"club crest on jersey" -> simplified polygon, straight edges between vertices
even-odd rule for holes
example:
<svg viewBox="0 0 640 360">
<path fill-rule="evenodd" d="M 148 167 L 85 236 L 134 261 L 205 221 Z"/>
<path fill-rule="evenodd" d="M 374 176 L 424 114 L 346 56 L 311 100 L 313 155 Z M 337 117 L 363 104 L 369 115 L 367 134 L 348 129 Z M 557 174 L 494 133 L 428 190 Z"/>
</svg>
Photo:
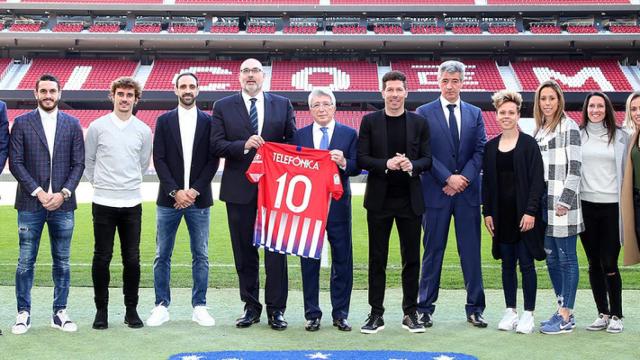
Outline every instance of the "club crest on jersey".
<svg viewBox="0 0 640 360">
<path fill-rule="evenodd" d="M 257 163 L 262 163 L 262 156 L 258 153 L 256 153 L 252 161 L 252 162 Z"/>
<path fill-rule="evenodd" d="M 338 174 L 334 174 L 333 176 L 333 180 L 335 185 L 339 185 L 341 182 L 340 178 Z"/>
<path fill-rule="evenodd" d="M 298 156 L 295 156 L 284 154 L 273 152 L 273 161 L 276 162 L 301 168 L 315 170 L 319 170 L 319 165 L 317 161 L 309 159 L 305 159 Z"/>
</svg>

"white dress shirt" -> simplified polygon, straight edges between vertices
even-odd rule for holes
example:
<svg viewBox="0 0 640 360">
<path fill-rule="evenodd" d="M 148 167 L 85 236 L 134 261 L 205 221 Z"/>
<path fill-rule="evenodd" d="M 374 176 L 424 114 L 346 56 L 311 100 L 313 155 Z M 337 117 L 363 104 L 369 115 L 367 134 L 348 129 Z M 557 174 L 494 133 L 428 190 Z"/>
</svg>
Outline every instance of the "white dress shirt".
<svg viewBox="0 0 640 360">
<path fill-rule="evenodd" d="M 440 100 L 447 126 L 449 125 L 449 115 L 450 111 L 449 110 L 448 105 L 453 104 L 457 106 L 454 109 L 454 114 L 455 114 L 458 131 L 459 139 L 461 136 L 461 110 L 460 105 L 461 101 L 459 96 L 455 103 L 451 103 L 446 99 L 442 96 L 440 96 Z"/>
<path fill-rule="evenodd" d="M 197 122 L 197 110 L 196 105 L 189 109 L 186 109 L 179 105 L 178 110 L 178 117 L 182 147 L 184 170 L 184 182 L 183 189 L 187 191 L 190 187 L 190 174 L 193 152 L 194 141 Z"/>
<path fill-rule="evenodd" d="M 260 135 L 262 131 L 264 122 L 265 105 L 264 104 L 264 94 L 262 91 L 255 96 L 256 100 L 257 98 L 256 104 L 256 108 L 258 116 L 258 134 Z M 241 92 L 241 94 L 245 104 L 247 110 L 247 114 L 250 114 L 251 100 L 249 99 L 253 98 L 244 92 Z"/>
<path fill-rule="evenodd" d="M 56 108 L 50 113 L 45 111 L 38 106 L 38 111 L 41 118 L 41 122 L 43 127 L 48 147 L 50 159 L 50 171 L 52 171 L 53 159 L 53 152 L 54 150 L 57 121 L 58 109 Z M 53 194 L 51 181 L 52 176 L 50 176 L 50 180 L 48 193 Z M 39 187 L 34 191 L 33 195 L 37 194 L 41 188 Z"/>
<path fill-rule="evenodd" d="M 321 129 L 323 127 L 318 124 L 314 122 L 312 126 L 313 142 L 315 149 L 320 149 L 320 145 L 323 133 Z M 335 126 L 335 120 L 333 119 L 326 125 L 328 138 L 329 139 L 328 144 L 332 143 L 331 142 L 332 136 Z"/>
</svg>

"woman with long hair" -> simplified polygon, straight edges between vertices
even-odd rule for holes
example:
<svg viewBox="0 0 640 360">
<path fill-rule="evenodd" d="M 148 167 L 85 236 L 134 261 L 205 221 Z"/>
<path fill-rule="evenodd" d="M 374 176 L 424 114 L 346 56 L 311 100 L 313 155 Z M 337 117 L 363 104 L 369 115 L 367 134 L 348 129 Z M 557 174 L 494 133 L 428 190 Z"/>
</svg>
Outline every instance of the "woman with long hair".
<svg viewBox="0 0 640 360">
<path fill-rule="evenodd" d="M 547 334 L 558 334 L 571 332 L 575 326 L 573 312 L 579 276 L 576 250 L 577 234 L 584 230 L 579 194 L 581 171 L 581 147 L 580 130 L 577 124 L 564 114 L 564 96 L 560 87 L 553 79 L 542 83 L 535 92 L 534 103 L 534 118 L 536 123 L 535 138 L 540 149 L 544 165 L 544 174 L 547 185 L 546 197 L 543 195 L 543 217 L 546 223 L 544 246 L 547 255 L 546 261 L 550 277 L 558 302 L 558 311 L 552 315 L 550 319 L 541 323 L 540 332 Z"/>
<path fill-rule="evenodd" d="M 624 180 L 622 186 L 621 207 L 623 228 L 624 250 L 624 265 L 632 265 L 640 263 L 640 247 L 638 243 L 640 240 L 640 131 L 640 92 L 634 92 L 628 98 L 626 104 L 626 110 L 623 128 L 631 133 L 625 164 Z"/>
<path fill-rule="evenodd" d="M 586 329 L 592 331 L 605 330 L 610 333 L 618 333 L 623 330 L 622 313 L 622 282 L 618 267 L 618 259 L 622 242 L 621 220 L 619 206 L 628 137 L 626 133 L 616 126 L 615 113 L 610 99 L 603 92 L 592 92 L 586 96 L 582 110 L 581 132 L 582 150 L 582 170 L 580 194 L 585 230 L 579 235 L 589 263 L 589 280 L 599 316 Z"/>
<path fill-rule="evenodd" d="M 506 307 L 504 315 L 498 326 L 500 330 L 509 331 L 515 329 L 517 333 L 532 333 L 534 326 L 534 315 L 537 287 L 537 278 L 534 260 L 542 260 L 546 257 L 543 246 L 544 240 L 544 229 L 541 219 L 540 199 L 544 191 L 544 174 L 542 158 L 535 139 L 519 131 L 518 126 L 522 97 L 516 92 L 503 90 L 494 94 L 492 98 L 496 110 L 498 123 L 502 130 L 501 134 L 486 144 L 483 162 L 482 192 L 484 223 L 493 240 L 492 252 L 495 259 L 502 259 L 502 281 Z M 516 308 L 517 279 L 516 266 L 519 262 L 522 279 L 522 287 L 524 298 L 524 311 L 519 318 Z"/>
</svg>

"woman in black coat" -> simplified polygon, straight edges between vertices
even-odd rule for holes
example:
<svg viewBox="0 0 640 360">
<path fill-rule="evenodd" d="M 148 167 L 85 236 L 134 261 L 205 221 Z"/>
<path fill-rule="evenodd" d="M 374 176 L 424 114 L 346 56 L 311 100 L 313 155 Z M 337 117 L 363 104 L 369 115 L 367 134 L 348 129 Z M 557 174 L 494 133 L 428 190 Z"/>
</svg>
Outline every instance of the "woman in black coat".
<svg viewBox="0 0 640 360">
<path fill-rule="evenodd" d="M 493 95 L 492 100 L 497 112 L 497 120 L 503 133 L 486 144 L 483 165 L 483 181 L 482 185 L 484 222 L 487 229 L 493 238 L 492 255 L 497 259 L 502 259 L 502 278 L 506 307 L 505 313 L 497 328 L 501 330 L 515 330 L 519 333 L 532 333 L 534 326 L 534 312 L 537 287 L 537 279 L 534 260 L 543 260 L 545 256 L 544 247 L 544 225 L 542 221 L 540 201 L 545 189 L 543 163 L 540 151 L 534 138 L 519 131 L 518 126 L 522 97 L 517 92 L 501 91 Z M 518 262 L 522 276 L 524 300 L 524 314 L 519 318 L 516 309 L 517 275 L 515 270 Z"/>
</svg>

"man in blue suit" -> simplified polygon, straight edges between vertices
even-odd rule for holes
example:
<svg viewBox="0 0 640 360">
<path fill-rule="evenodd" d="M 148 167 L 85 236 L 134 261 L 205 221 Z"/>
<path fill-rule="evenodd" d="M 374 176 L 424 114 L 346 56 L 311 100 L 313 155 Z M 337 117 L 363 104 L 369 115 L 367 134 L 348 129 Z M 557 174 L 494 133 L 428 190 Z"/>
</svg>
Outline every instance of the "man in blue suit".
<svg viewBox="0 0 640 360">
<path fill-rule="evenodd" d="M 199 93 L 197 76 L 191 73 L 182 73 L 176 77 L 175 92 L 178 98 L 178 107 L 160 116 L 157 121 L 154 139 L 153 154 L 154 163 L 160 182 L 157 200 L 157 224 L 156 251 L 153 270 L 154 274 L 155 306 L 147 322 L 147 326 L 159 326 L 169 320 L 171 259 L 177 230 L 183 217 L 188 227 L 192 257 L 192 275 L 193 279 L 192 304 L 193 309 L 192 320 L 202 326 L 214 326 L 215 320 L 208 312 L 206 306 L 206 297 L 209 271 L 208 248 L 210 221 L 210 208 L 213 204 L 211 182 L 218 168 L 219 160 L 213 153 L 210 140 L 211 116 L 197 108 L 196 99 Z"/>
<path fill-rule="evenodd" d="M 297 131 L 294 136 L 294 144 L 310 148 L 330 150 L 331 158 L 338 166 L 344 192 L 340 200 L 331 202 L 326 229 L 331 251 L 331 270 L 330 285 L 333 325 L 342 331 L 351 331 L 351 327 L 347 320 L 348 316 L 353 280 L 352 233 L 351 212 L 351 194 L 349 177 L 361 174 L 356 162 L 357 146 L 357 134 L 355 130 L 335 121 L 336 101 L 333 92 L 327 88 L 314 88 L 307 99 L 314 123 Z M 319 282 L 320 260 L 308 258 L 301 258 L 301 268 L 303 284 L 304 305 L 306 322 L 305 327 L 307 331 L 319 331 L 322 314 L 319 304 Z"/>
<path fill-rule="evenodd" d="M 486 327 L 487 324 L 482 315 L 485 305 L 480 256 L 480 173 L 486 137 L 481 109 L 460 100 L 460 91 L 463 85 L 465 65 L 456 61 L 446 61 L 439 66 L 438 80 L 441 91 L 439 99 L 419 107 L 416 112 L 426 118 L 432 135 L 431 140 L 432 168 L 422 175 L 423 192 L 426 209 L 423 219 L 425 252 L 423 256 L 418 309 L 421 314 L 421 320 L 426 327 L 432 326 L 432 316 L 438 296 L 443 257 L 446 245 L 451 217 L 455 216 L 455 231 L 467 296 L 466 307 L 467 320 L 477 327 Z"/>
<path fill-rule="evenodd" d="M 6 104 L 0 100 L 0 174 L 3 169 L 8 156 L 9 141 L 10 137 L 8 129 L 8 122 Z M 2 335 L 2 331 L 0 331 L 0 335 Z"/>
<path fill-rule="evenodd" d="M 84 170 L 84 144 L 82 130 L 78 119 L 57 110 L 61 94 L 58 80 L 50 75 L 43 75 L 36 83 L 35 95 L 38 105 L 38 109 L 15 118 L 10 141 L 10 169 L 18 182 L 15 206 L 18 212 L 19 257 L 16 273 L 17 320 L 11 331 L 15 334 L 25 334 L 30 327 L 31 298 L 30 294 L 34 277 L 34 268 L 44 223 L 48 225 L 53 264 L 52 273 L 54 288 L 53 315 L 51 321 L 51 326 L 66 332 L 77 331 L 77 325 L 71 321 L 66 311 L 70 280 L 70 246 L 74 225 L 74 210 L 78 207 L 73 194 L 80 180 Z"/>
<path fill-rule="evenodd" d="M 243 314 L 236 322 L 237 327 L 244 328 L 260 321 L 262 306 L 259 300 L 259 254 L 253 243 L 253 235 L 257 206 L 257 185 L 249 182 L 245 174 L 258 148 L 266 142 L 291 143 L 295 132 L 295 116 L 291 102 L 284 97 L 263 92 L 262 88 L 264 76 L 262 64 L 256 59 L 247 59 L 241 64 L 239 78 L 242 90 L 240 93 L 228 96 L 215 102 L 212 113 L 212 145 L 216 156 L 226 158 L 221 184 L 220 199 L 226 202 L 229 228 L 236 269 L 239 279 L 240 296 L 245 305 Z M 265 300 L 269 325 L 275 330 L 285 330 L 287 325 L 284 315 L 287 299 L 288 281 L 286 255 L 265 250 Z"/>
</svg>

